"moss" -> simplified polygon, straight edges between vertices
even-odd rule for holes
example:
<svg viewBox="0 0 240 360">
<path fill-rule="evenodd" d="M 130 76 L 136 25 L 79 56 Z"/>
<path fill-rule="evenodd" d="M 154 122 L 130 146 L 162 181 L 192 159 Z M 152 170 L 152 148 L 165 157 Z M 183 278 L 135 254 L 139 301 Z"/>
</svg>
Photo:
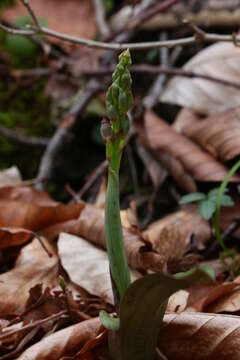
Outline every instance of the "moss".
<svg viewBox="0 0 240 360">
<path fill-rule="evenodd" d="M 44 94 L 44 82 L 40 82 L 27 89 L 22 90 L 16 86 L 15 84 L 11 90 L 17 94 L 10 102 L 6 101 L 6 96 L 8 92 L 4 84 L 0 82 L 0 124 L 18 131 L 26 135 L 49 137 L 53 131 L 53 126 L 50 121 L 50 100 Z M 0 168 L 5 168 L 15 164 L 19 167 L 25 178 L 33 178 L 36 174 L 40 159 L 43 149 L 26 146 L 14 143 L 2 136 L 0 136 Z"/>
</svg>

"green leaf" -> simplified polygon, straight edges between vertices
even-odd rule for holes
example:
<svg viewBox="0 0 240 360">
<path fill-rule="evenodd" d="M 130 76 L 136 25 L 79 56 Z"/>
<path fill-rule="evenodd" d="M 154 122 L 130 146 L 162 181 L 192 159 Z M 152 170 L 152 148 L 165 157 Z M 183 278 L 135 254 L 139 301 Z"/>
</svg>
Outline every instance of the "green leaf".
<svg viewBox="0 0 240 360">
<path fill-rule="evenodd" d="M 219 189 L 220 188 L 215 188 L 211 190 L 208 192 L 208 198 L 214 201 L 216 201 L 217 196 Z M 224 190 L 224 194 L 229 191 L 228 190 L 227 188 L 225 189 Z"/>
<path fill-rule="evenodd" d="M 209 220 L 211 218 L 215 211 L 216 207 L 216 203 L 214 201 L 207 199 L 209 200 L 204 200 L 199 203 L 198 208 L 199 211 L 202 216 L 205 220 Z"/>
<path fill-rule="evenodd" d="M 223 206 L 230 207 L 234 205 L 234 202 L 232 198 L 230 197 L 232 196 L 227 195 L 223 195 L 221 199 L 221 205 Z"/>
<path fill-rule="evenodd" d="M 182 197 L 181 198 L 179 202 L 180 205 L 186 204 L 202 200 L 206 199 L 206 195 L 203 193 L 197 192 L 199 193 L 193 193 L 186 195 Z"/>
<path fill-rule="evenodd" d="M 136 281 L 129 286 L 122 299 L 120 305 L 120 332 L 122 348 L 122 358 L 125 360 L 151 360 L 155 359 L 158 336 L 169 297 L 175 292 L 189 285 L 195 281 L 211 281 L 206 271 L 199 269 L 194 269 L 187 273 L 182 273 L 178 276 L 172 277 L 159 273 L 148 275 Z"/>
<path fill-rule="evenodd" d="M 106 311 L 102 310 L 101 310 L 99 314 L 99 317 L 102 324 L 106 329 L 115 331 L 119 330 L 120 326 L 120 319 L 118 318 L 114 318 L 109 315 Z"/>
</svg>

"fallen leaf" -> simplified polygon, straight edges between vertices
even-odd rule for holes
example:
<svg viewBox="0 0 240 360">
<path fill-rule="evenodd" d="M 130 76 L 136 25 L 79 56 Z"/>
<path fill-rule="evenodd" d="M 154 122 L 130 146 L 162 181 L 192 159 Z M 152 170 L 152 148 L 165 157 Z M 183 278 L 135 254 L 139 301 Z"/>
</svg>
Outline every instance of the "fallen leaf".
<svg viewBox="0 0 240 360">
<path fill-rule="evenodd" d="M 56 31 L 68 34 L 69 35 L 87 38 L 93 38 L 95 31 L 95 15 L 90 2 L 87 0 L 81 0 L 81 3 L 77 0 L 60 1 L 52 0 L 43 0 L 39 1 L 35 1 L 31 4 L 37 17 L 46 19 L 48 27 Z M 12 22 L 17 18 L 26 15 L 27 13 L 20 0 L 17 0 L 16 5 L 4 11 L 2 15 L 5 21 Z M 54 40 L 55 42 L 60 40 Z"/>
<path fill-rule="evenodd" d="M 84 207 L 83 203 L 65 205 L 54 201 L 45 193 L 26 187 L 15 187 L 11 188 L 0 188 L 0 204 L 1 208 L 0 219 L 0 227 L 12 227 L 23 228 L 28 230 L 37 231 L 50 225 L 71 219 L 77 218 Z"/>
<path fill-rule="evenodd" d="M 160 100 L 164 102 L 173 103 L 193 109 L 197 112 L 205 114 L 213 114 L 220 113 L 226 110 L 240 105 L 239 93 L 239 89 L 234 88 L 211 81 L 198 78 L 191 79 L 182 77 L 175 77 L 169 81 L 165 89 L 160 96 Z M 197 54 L 187 62 L 183 69 L 189 71 L 195 71 L 203 75 L 207 75 L 215 77 L 235 83 L 239 77 L 239 61 L 240 49 L 233 44 L 221 42 L 210 46 L 197 53 Z"/>
<path fill-rule="evenodd" d="M 100 332 L 102 327 L 98 318 L 93 318 L 93 319 L 82 322 L 76 325 L 71 326 L 57 332 L 45 338 L 39 342 L 30 347 L 21 355 L 16 360 L 46 360 L 44 359 L 59 360 L 63 356 L 72 355 L 78 352 L 88 341 L 97 337 Z"/>
<path fill-rule="evenodd" d="M 216 160 L 213 156 L 203 150 L 196 144 L 183 135 L 178 133 L 165 122 L 156 115 L 151 110 L 147 110 L 142 121 L 135 122 L 135 126 L 140 139 L 144 145 L 152 151 L 162 166 L 166 168 L 171 175 L 182 188 L 189 192 L 196 192 L 197 188 L 196 181 L 210 182 L 214 181 L 222 181 L 227 173 L 227 168 Z M 236 176 L 232 181 L 239 181 L 239 177 Z"/>
<path fill-rule="evenodd" d="M 195 205 L 190 205 L 174 213 L 152 223 L 142 234 L 143 238 L 152 245 L 152 248 L 164 257 L 167 263 L 168 260 L 181 258 L 189 248 L 192 241 L 200 250 L 204 247 L 204 243 L 211 238 L 211 228 L 208 222 L 203 219 Z"/>
<path fill-rule="evenodd" d="M 0 187 L 13 186 L 20 183 L 22 181 L 20 172 L 16 166 L 12 166 L 11 168 L 3 170 L 0 173 Z"/>
<path fill-rule="evenodd" d="M 240 324 L 238 316 L 214 314 L 196 313 L 183 313 L 165 314 L 159 336 L 158 345 L 162 353 L 166 356 L 168 360 L 213 360 L 217 358 L 220 360 L 238 360 L 240 355 L 239 345 L 240 333 Z M 100 333 L 101 325 L 99 318 L 95 318 L 72 326 L 59 331 L 49 336 L 27 349 L 17 360 L 58 360 L 60 356 L 71 356 L 77 352 L 90 340 L 95 338 Z"/>
<path fill-rule="evenodd" d="M 103 209 L 101 209 L 89 204 L 85 204 L 85 206 L 77 220 L 73 220 L 54 225 L 47 228 L 40 232 L 40 234 L 49 239 L 54 239 L 62 232 L 73 234 L 81 237 L 104 249 L 106 248 L 105 236 L 104 213 Z M 151 249 L 151 245 L 143 242 L 140 235 L 134 231 L 123 227 L 123 232 L 124 242 L 128 263 L 133 269 L 143 269 L 145 270 L 150 269 L 154 271 L 161 271 L 165 265 L 163 257 Z"/>
<path fill-rule="evenodd" d="M 240 130 L 240 108 L 234 108 L 220 114 L 205 118 L 203 120 L 190 124 L 182 129 L 182 133 L 200 146 L 222 162 L 226 162 L 240 155 L 240 150 L 239 142 Z"/>
<path fill-rule="evenodd" d="M 49 257 L 42 247 L 37 238 L 23 248 L 16 262 L 14 269 L 0 275 L 0 316 L 6 317 L 17 313 L 21 313 L 24 309 L 26 301 L 28 298 L 30 289 L 37 284 L 41 283 L 45 286 L 43 287 L 57 285 L 58 281 L 58 257 L 55 255 Z M 54 250 L 52 248 L 50 253 L 54 254 Z M 51 244 L 47 243 L 46 246 L 49 248 Z"/>
<path fill-rule="evenodd" d="M 202 284 L 194 284 L 188 289 L 187 289 L 189 293 L 188 304 L 185 311 L 192 312 L 194 311 L 199 312 L 219 312 L 210 310 L 214 307 L 214 304 L 218 303 L 225 295 L 230 296 L 233 291 L 238 285 L 233 282 L 227 282 L 225 283 L 204 285 Z"/>
<path fill-rule="evenodd" d="M 216 313 L 223 313 L 221 312 L 230 313 L 235 313 L 240 311 L 240 290 L 238 285 L 238 288 L 233 290 L 230 294 L 227 294 L 219 299 L 209 306 L 208 311 Z"/>
<path fill-rule="evenodd" d="M 23 244 L 29 241 L 34 237 L 34 233 L 30 231 L 24 229 L 18 228 L 0 228 L 0 249 L 4 249 L 9 247 L 22 245 Z"/>
<path fill-rule="evenodd" d="M 186 313 L 184 312 L 180 314 L 169 314 L 165 315 L 163 325 L 160 331 L 158 344 L 161 352 L 166 356 L 168 360 L 212 360 L 216 359 L 221 360 L 238 360 L 240 356 L 239 342 L 240 340 L 240 321 L 238 316 L 222 315 L 199 313 Z"/>
<path fill-rule="evenodd" d="M 188 301 L 189 296 L 189 292 L 185 290 L 180 290 L 170 296 L 167 306 L 166 312 L 172 312 L 180 313 L 186 309 Z"/>
<path fill-rule="evenodd" d="M 107 252 L 95 246 L 82 238 L 64 233 L 61 233 L 58 242 L 58 250 L 60 259 L 63 267 L 73 282 L 86 290 L 91 294 L 102 298 L 112 304 L 113 304 L 112 288 L 111 285 L 109 269 L 109 261 Z M 132 280 L 135 280 L 141 275 L 136 272 L 131 272 L 131 276 Z"/>
<path fill-rule="evenodd" d="M 212 280 L 204 270 L 198 269 L 193 269 L 192 271 L 182 274 L 178 274 L 178 277 L 172 277 L 159 273 L 151 274 L 139 279 L 130 285 L 125 292 L 120 304 L 120 330 L 122 357 L 125 360 L 130 360 L 134 359 L 139 360 L 155 359 L 157 342 L 159 333 L 169 297 L 175 292 L 197 281 L 210 284 Z"/>
</svg>

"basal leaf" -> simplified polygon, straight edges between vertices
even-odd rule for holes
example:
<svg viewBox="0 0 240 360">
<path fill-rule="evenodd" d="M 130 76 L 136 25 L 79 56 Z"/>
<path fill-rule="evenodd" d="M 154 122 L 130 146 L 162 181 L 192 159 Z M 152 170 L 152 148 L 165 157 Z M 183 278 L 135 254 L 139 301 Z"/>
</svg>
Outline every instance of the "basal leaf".
<svg viewBox="0 0 240 360">
<path fill-rule="evenodd" d="M 181 198 L 179 202 L 180 205 L 186 204 L 202 200 L 206 199 L 206 195 L 203 193 L 197 192 L 199 193 L 193 193 L 186 195 L 182 197 Z"/>
<path fill-rule="evenodd" d="M 216 207 L 216 203 L 214 201 L 207 199 L 209 200 L 204 200 L 199 203 L 198 208 L 200 213 L 205 220 L 209 220 L 212 216 L 215 211 Z"/>
<path fill-rule="evenodd" d="M 186 273 L 182 273 L 179 279 L 159 273 L 148 275 L 134 282 L 128 287 L 120 304 L 120 329 L 122 356 L 123 360 L 152 360 L 155 358 L 157 341 L 163 318 L 168 300 L 171 294 L 183 288 L 197 280 L 211 281 L 209 276 L 206 271 L 200 269 L 196 269 Z"/>
</svg>

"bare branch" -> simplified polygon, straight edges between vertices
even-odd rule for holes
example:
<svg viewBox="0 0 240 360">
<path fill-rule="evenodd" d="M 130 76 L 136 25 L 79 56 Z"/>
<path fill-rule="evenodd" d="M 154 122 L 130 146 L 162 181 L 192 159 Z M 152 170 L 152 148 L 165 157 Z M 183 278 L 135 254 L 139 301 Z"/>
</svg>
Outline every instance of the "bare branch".
<svg viewBox="0 0 240 360">
<path fill-rule="evenodd" d="M 18 35 L 31 36 L 38 33 L 72 43 L 81 45 L 93 48 L 96 48 L 114 51 L 120 51 L 128 49 L 133 50 L 145 50 L 155 48 L 159 48 L 163 47 L 172 48 L 178 46 L 188 46 L 193 45 L 199 42 L 199 36 L 198 34 L 188 37 L 163 41 L 142 42 L 136 43 L 110 43 L 91 40 L 86 39 L 61 33 L 48 28 L 43 27 L 39 28 L 35 26 L 29 26 L 30 30 L 26 30 L 10 28 L 1 23 L 0 24 L 0 29 L 11 34 Z M 213 43 L 222 41 L 229 42 L 236 44 L 240 43 L 240 37 L 234 37 L 233 35 L 225 34 L 215 34 L 209 33 L 202 31 L 201 42 L 206 43 Z"/>
<path fill-rule="evenodd" d="M 105 19 L 105 11 L 104 7 L 103 2 L 102 0 L 93 0 L 93 4 L 95 9 L 96 18 L 96 22 L 98 26 L 98 28 L 99 32 L 102 38 L 110 36 L 111 32 L 109 27 Z"/>
<path fill-rule="evenodd" d="M 25 145 L 34 146 L 38 146 L 45 147 L 48 145 L 49 139 L 41 137 L 38 137 L 28 136 L 20 134 L 14 130 L 6 128 L 5 126 L 1 125 L 0 126 L 0 134 L 8 138 L 16 143 L 19 143 Z"/>
<path fill-rule="evenodd" d="M 34 12 L 30 5 L 28 0 L 21 0 L 21 1 L 26 8 L 31 17 L 33 21 L 33 22 L 37 28 L 41 29 L 41 26 L 37 18 L 37 17 Z"/>
<path fill-rule="evenodd" d="M 218 83 L 222 85 L 234 88 L 240 90 L 240 82 L 234 82 L 208 75 L 182 69 L 173 67 L 163 66 L 158 66 L 146 64 L 140 64 L 138 65 L 132 65 L 130 72 L 138 74 L 145 73 L 153 75 L 162 74 L 173 76 L 177 76 L 191 78 L 198 78 Z M 92 71 L 85 71 L 81 74 L 88 76 L 103 76 L 111 74 L 115 68 L 109 67 L 106 68 L 102 67 Z"/>
</svg>

